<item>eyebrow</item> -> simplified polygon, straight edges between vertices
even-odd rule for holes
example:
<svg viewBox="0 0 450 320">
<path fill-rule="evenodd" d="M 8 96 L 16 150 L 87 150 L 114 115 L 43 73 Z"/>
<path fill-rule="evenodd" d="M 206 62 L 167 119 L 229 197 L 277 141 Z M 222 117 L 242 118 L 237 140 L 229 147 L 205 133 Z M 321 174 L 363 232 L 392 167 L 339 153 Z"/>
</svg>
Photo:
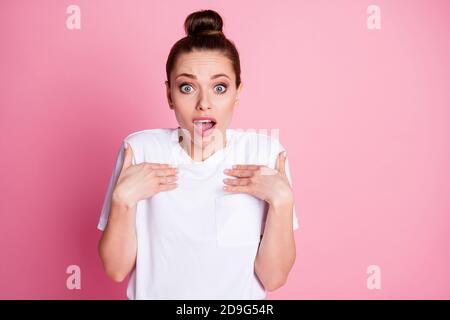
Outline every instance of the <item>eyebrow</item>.
<svg viewBox="0 0 450 320">
<path fill-rule="evenodd" d="M 175 79 L 180 78 L 178 77 L 185 76 L 193 79 L 197 79 L 197 77 L 195 75 L 186 73 L 182 73 L 178 75 Z M 218 74 L 216 74 L 210 77 L 211 80 L 219 77 L 224 76 L 231 80 L 226 74 L 222 73 Z"/>
</svg>

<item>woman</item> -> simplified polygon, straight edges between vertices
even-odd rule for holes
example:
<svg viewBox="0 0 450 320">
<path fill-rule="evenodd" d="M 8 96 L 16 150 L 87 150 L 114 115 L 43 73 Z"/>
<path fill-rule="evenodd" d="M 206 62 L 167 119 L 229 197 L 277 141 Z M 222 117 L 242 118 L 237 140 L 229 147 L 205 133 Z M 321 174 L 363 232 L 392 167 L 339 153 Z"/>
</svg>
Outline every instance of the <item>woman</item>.
<svg viewBox="0 0 450 320">
<path fill-rule="evenodd" d="M 186 36 L 177 42 L 170 51 L 166 66 L 167 78 L 166 85 L 168 102 L 179 124 L 178 128 L 151 129 L 132 133 L 124 139 L 124 147 L 120 148 L 103 206 L 98 228 L 104 231 L 98 249 L 106 272 L 113 279 L 120 282 L 131 272 L 127 292 L 128 299 L 265 299 L 265 289 L 272 291 L 284 284 L 295 260 L 295 244 L 293 232 L 298 227 L 288 163 L 283 153 L 284 149 L 277 139 L 261 134 L 228 129 L 242 87 L 238 52 L 233 43 L 226 38 L 222 31 L 223 21 L 217 12 L 209 10 L 190 13 L 185 22 Z"/>
</svg>

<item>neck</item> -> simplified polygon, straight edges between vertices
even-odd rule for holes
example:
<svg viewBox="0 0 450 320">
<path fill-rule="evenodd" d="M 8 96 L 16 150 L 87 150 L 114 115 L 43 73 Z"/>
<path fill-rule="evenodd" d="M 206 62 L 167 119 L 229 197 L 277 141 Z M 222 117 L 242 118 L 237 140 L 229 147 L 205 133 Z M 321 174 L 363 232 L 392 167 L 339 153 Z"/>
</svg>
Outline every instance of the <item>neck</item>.
<svg viewBox="0 0 450 320">
<path fill-rule="evenodd" d="M 217 141 L 215 144 L 215 139 L 211 139 L 211 142 L 203 146 L 195 144 L 193 140 L 186 138 L 179 129 L 178 134 L 179 138 L 179 142 L 181 146 L 191 158 L 195 161 L 203 161 L 210 157 L 216 152 L 226 147 L 228 142 L 225 134 L 222 141 Z M 189 139 L 190 141 L 190 147 L 189 144 Z"/>
</svg>

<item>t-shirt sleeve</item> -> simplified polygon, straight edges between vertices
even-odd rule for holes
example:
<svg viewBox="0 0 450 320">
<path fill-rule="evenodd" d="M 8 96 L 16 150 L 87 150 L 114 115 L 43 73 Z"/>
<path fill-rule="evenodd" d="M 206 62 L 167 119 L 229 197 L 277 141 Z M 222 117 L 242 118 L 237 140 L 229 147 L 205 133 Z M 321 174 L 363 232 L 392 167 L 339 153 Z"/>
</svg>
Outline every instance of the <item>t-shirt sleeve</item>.
<svg viewBox="0 0 450 320">
<path fill-rule="evenodd" d="M 111 177 L 110 177 L 103 203 L 97 228 L 102 231 L 105 229 L 108 219 L 111 203 L 112 194 L 122 167 L 124 159 L 124 143 L 122 143 L 118 151 L 117 151 L 115 164 L 112 171 Z"/>
<path fill-rule="evenodd" d="M 288 154 L 285 163 L 285 170 L 288 181 L 292 189 L 293 189 L 292 180 L 290 169 L 289 160 L 289 156 Z M 294 202 L 293 211 L 293 230 L 297 230 L 299 227 L 297 211 L 295 203 Z M 283 151 L 287 151 L 282 144 L 278 141 L 276 141 L 275 153 L 274 158 L 275 156 L 275 166 L 276 164 L 276 160 L 278 156 L 279 153 Z"/>
</svg>

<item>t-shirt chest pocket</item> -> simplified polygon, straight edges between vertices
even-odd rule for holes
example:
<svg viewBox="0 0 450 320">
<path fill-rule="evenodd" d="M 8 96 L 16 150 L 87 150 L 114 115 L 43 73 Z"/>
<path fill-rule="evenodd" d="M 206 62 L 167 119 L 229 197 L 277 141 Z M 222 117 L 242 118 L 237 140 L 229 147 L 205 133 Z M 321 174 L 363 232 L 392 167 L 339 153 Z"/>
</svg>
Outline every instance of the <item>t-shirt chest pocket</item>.
<svg viewBox="0 0 450 320">
<path fill-rule="evenodd" d="M 265 206 L 264 201 L 245 193 L 229 193 L 218 196 L 215 201 L 215 211 L 217 238 L 217 242 L 218 246 L 237 246 L 254 245 L 259 243 L 262 230 Z"/>
</svg>

